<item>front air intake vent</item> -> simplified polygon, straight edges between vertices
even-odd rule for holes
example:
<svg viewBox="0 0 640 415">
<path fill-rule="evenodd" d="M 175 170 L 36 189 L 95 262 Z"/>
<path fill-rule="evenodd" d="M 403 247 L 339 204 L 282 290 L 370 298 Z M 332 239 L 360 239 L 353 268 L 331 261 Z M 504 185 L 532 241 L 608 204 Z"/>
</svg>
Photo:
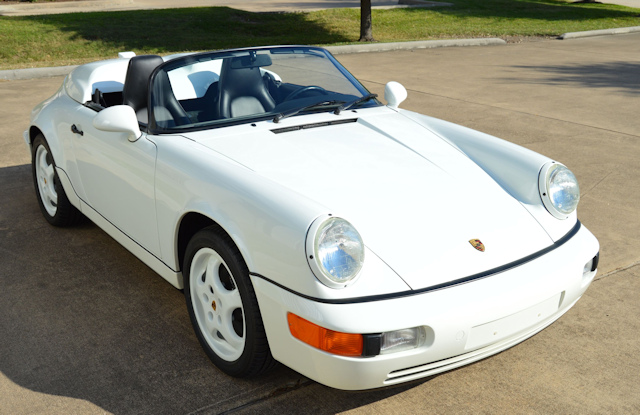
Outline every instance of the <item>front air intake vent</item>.
<svg viewBox="0 0 640 415">
<path fill-rule="evenodd" d="M 300 125 L 296 126 L 286 127 L 270 130 L 274 133 L 277 134 L 291 132 L 295 131 L 328 126 L 335 125 L 351 123 L 357 122 L 358 118 L 353 118 L 355 119 L 339 120 L 307 124 Z"/>
</svg>

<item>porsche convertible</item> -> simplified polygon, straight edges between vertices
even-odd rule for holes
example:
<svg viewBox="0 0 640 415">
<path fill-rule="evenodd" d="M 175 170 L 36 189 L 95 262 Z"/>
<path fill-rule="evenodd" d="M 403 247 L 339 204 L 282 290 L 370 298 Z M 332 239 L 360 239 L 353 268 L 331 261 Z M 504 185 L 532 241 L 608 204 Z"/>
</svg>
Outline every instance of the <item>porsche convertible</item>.
<svg viewBox="0 0 640 415">
<path fill-rule="evenodd" d="M 408 93 L 397 81 L 386 84 L 383 98 L 372 94 L 325 49 L 306 46 L 281 46 L 240 49 L 162 57 L 124 52 L 117 58 L 79 66 L 68 75 L 57 92 L 34 109 L 24 139 L 31 156 L 36 196 L 44 218 L 54 226 L 69 226 L 86 216 L 184 294 L 194 331 L 206 354 L 221 371 L 236 377 L 257 376 L 280 362 L 319 383 L 345 390 L 370 389 L 423 378 L 483 359 L 519 343 L 553 323 L 576 303 L 596 276 L 600 248 L 595 237 L 577 220 L 576 209 L 581 194 L 574 174 L 561 163 L 498 138 L 399 108 Z"/>
</svg>

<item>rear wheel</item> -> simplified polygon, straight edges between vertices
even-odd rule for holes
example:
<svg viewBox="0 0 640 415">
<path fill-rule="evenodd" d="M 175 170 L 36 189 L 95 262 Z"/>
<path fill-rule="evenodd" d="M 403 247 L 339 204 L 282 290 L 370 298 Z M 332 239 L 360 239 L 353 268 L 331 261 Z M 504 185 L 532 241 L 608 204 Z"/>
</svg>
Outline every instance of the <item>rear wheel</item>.
<svg viewBox="0 0 640 415">
<path fill-rule="evenodd" d="M 234 377 L 244 377 L 257 375 L 273 367 L 275 363 L 269 349 L 255 294 L 243 258 L 229 237 L 212 228 L 205 228 L 194 236 L 187 246 L 183 271 L 185 282 L 184 292 L 190 317 L 199 342 L 213 363 L 224 372 Z"/>
<path fill-rule="evenodd" d="M 46 220 L 51 224 L 55 226 L 69 226 L 75 223 L 80 216 L 79 212 L 69 201 L 63 188 L 56 171 L 56 166 L 54 161 L 48 144 L 43 135 L 39 134 L 34 140 L 32 146 L 32 171 L 37 199 L 42 213 Z"/>
</svg>

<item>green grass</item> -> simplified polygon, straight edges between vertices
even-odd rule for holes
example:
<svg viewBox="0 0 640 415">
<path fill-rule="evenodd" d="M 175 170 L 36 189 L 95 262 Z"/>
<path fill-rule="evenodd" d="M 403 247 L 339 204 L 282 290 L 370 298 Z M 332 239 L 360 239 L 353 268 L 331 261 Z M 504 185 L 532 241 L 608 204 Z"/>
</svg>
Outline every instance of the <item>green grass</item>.
<svg viewBox="0 0 640 415">
<path fill-rule="evenodd" d="M 252 13 L 220 7 L 206 8 L 116 12 L 103 12 L 21 17 L 0 17 L 0 69 L 65 65 L 76 64 L 115 56 L 119 51 L 132 50 L 139 54 L 145 53 L 166 54 L 179 52 L 274 44 L 308 44 L 323 45 L 355 43 L 359 36 L 359 10 L 347 9 L 335 9 L 309 13 Z M 633 26 L 640 26 L 640 9 L 604 4 L 574 4 L 561 0 L 451 0 L 456 4 L 452 7 L 424 9 L 416 8 L 373 11 L 373 32 L 377 42 L 451 38 L 531 36 L 555 36 L 567 32 Z"/>
</svg>

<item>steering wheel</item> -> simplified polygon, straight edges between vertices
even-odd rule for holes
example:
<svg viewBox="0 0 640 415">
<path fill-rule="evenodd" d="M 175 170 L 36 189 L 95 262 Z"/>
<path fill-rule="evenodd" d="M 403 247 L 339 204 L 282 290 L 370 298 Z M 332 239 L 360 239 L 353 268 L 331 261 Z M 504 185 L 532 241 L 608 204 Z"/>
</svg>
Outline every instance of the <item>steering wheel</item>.
<svg viewBox="0 0 640 415">
<path fill-rule="evenodd" d="M 311 91 L 317 91 L 321 93 L 323 95 L 327 95 L 329 94 L 324 88 L 317 86 L 310 85 L 310 86 L 303 87 L 293 92 L 287 96 L 283 101 L 287 101 L 293 99 L 306 92 Z"/>
</svg>

